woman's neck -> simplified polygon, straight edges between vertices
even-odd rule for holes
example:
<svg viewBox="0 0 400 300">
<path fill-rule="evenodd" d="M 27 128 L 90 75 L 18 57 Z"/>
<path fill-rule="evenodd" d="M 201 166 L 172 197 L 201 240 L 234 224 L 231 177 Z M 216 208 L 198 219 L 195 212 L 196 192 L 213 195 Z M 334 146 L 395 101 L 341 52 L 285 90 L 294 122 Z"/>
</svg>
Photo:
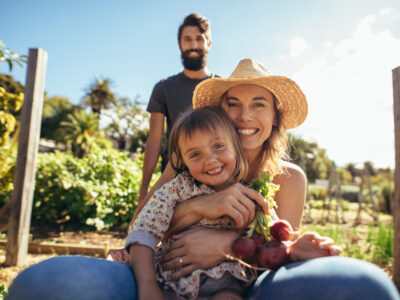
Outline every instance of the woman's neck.
<svg viewBox="0 0 400 300">
<path fill-rule="evenodd" d="M 260 161 L 259 156 L 260 158 L 261 151 L 256 151 L 252 150 L 254 151 L 245 151 L 245 155 L 247 159 L 248 165 L 248 174 L 246 177 L 246 182 L 250 183 L 254 178 L 258 177 L 260 170 Z"/>
</svg>

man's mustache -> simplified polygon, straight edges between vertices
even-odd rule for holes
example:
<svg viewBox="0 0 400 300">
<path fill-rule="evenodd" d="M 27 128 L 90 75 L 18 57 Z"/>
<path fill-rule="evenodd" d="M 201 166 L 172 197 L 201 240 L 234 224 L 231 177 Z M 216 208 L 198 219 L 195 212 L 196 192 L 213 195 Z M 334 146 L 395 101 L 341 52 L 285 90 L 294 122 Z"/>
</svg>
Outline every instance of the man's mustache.
<svg viewBox="0 0 400 300">
<path fill-rule="evenodd" d="M 187 56 L 192 52 L 195 52 L 199 54 L 200 55 L 204 55 L 204 50 L 198 49 L 189 49 L 185 51 L 184 50 L 184 55 Z"/>
</svg>

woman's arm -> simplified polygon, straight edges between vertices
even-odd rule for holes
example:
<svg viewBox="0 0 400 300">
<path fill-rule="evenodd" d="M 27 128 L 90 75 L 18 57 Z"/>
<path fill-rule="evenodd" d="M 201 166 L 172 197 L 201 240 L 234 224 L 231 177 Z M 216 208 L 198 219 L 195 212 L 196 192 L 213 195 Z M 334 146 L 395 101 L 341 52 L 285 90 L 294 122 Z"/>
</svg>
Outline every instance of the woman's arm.
<svg viewBox="0 0 400 300">
<path fill-rule="evenodd" d="M 274 183 L 279 184 L 280 188 L 276 195 L 275 200 L 278 206 L 276 211 L 279 218 L 287 220 L 292 226 L 295 231 L 299 230 L 301 222 L 306 196 L 307 179 L 301 168 L 291 163 L 285 162 L 284 165 L 284 173 L 274 176 Z"/>
<path fill-rule="evenodd" d="M 181 269 L 171 275 L 171 280 L 176 280 L 183 276 L 187 275 L 198 269 L 207 269 L 215 266 L 233 257 L 231 247 L 234 241 L 240 235 L 236 232 L 232 231 L 224 231 L 202 227 L 198 227 L 173 236 L 173 241 L 167 254 L 163 257 L 163 269 L 166 270 Z M 182 258 L 184 266 L 181 268 L 180 258 Z"/>
</svg>

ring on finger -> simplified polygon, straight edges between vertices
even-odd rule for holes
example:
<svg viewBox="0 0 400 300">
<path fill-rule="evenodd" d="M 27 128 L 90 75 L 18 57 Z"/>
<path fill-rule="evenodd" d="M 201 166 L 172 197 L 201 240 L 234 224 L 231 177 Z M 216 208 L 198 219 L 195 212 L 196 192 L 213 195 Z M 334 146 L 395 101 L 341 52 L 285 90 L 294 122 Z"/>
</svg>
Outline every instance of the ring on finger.
<svg viewBox="0 0 400 300">
<path fill-rule="evenodd" d="M 183 262 L 183 258 L 181 257 L 180 256 L 179 261 L 179 262 L 182 267 L 184 263 Z"/>
</svg>

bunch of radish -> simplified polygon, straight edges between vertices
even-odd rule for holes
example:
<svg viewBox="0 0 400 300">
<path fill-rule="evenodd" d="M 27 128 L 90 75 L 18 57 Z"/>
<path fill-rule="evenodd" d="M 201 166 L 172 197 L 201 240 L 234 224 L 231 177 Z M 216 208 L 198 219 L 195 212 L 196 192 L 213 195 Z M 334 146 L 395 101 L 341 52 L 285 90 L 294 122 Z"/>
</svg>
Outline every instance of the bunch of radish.
<svg viewBox="0 0 400 300">
<path fill-rule="evenodd" d="M 274 208 L 277 208 L 274 198 L 275 192 L 279 189 L 279 185 L 272 183 L 272 177 L 264 173 L 260 178 L 253 181 L 250 187 L 260 192 L 269 203 L 271 215 L 265 215 L 260 207 L 257 207 L 256 215 L 247 232 L 242 236 L 235 240 L 232 247 L 232 251 L 236 257 L 254 267 L 263 268 L 274 270 L 288 262 L 290 253 L 290 249 L 287 242 L 292 238 L 293 230 L 290 224 L 285 220 L 279 220 L 275 221 L 272 219 L 277 219 Z"/>
</svg>

